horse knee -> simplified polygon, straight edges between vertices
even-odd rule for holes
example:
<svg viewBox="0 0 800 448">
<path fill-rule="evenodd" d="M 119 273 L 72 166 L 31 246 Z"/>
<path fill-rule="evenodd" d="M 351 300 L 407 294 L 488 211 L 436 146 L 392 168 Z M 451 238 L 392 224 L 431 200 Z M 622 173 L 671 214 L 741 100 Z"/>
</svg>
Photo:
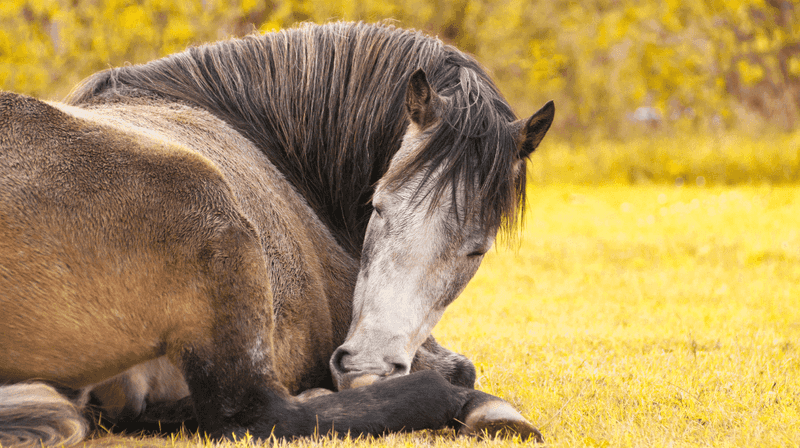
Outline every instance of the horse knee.
<svg viewBox="0 0 800 448">
<path fill-rule="evenodd" d="M 474 388 L 476 377 L 476 370 L 473 363 L 463 355 L 451 351 L 438 344 L 431 335 L 423 344 L 417 352 L 412 364 L 411 372 L 426 370 L 435 370 L 451 384 L 468 388 Z"/>
<path fill-rule="evenodd" d="M 175 402 L 189 395 L 189 391 L 183 376 L 169 361 L 166 357 L 160 357 L 135 366 L 112 378 L 96 385 L 90 387 L 92 396 L 105 417 L 115 423 L 132 420 L 140 416 L 151 403 Z"/>
<path fill-rule="evenodd" d="M 447 358 L 447 362 L 439 370 L 442 375 L 451 383 L 458 386 L 469 388 L 473 388 L 476 380 L 476 370 L 474 364 L 467 358 L 463 355 L 457 353 L 453 353 Z"/>
</svg>

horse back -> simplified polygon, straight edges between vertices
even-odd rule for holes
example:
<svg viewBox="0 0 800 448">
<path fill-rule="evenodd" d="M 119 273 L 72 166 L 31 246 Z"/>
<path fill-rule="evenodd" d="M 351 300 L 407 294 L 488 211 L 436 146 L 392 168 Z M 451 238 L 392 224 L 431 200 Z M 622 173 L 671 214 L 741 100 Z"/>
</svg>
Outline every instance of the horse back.
<svg viewBox="0 0 800 448">
<path fill-rule="evenodd" d="M 234 205 L 220 172 L 203 156 L 172 143 L 126 133 L 86 117 L 76 117 L 39 100 L 4 92 L 0 96 L 0 310 L 0 383 L 37 378 L 75 387 L 98 382 L 143 361 L 164 354 L 165 347 L 176 340 L 200 340 L 207 338 L 213 309 L 201 292 L 209 287 L 205 267 L 209 241 L 230 226 L 247 227 Z"/>
</svg>

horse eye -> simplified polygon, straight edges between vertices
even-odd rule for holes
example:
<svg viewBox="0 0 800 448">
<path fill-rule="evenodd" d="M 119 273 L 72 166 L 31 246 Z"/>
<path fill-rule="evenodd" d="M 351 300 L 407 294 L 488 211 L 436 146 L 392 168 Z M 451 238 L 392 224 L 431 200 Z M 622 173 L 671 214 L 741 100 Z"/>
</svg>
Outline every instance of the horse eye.
<svg viewBox="0 0 800 448">
<path fill-rule="evenodd" d="M 382 217 L 382 209 L 380 207 L 376 206 L 374 206 L 374 210 L 377 214 L 378 216 Z"/>
<path fill-rule="evenodd" d="M 486 252 L 480 251 L 475 251 L 468 254 L 467 257 L 471 258 L 475 258 L 479 257 L 484 256 Z"/>
</svg>

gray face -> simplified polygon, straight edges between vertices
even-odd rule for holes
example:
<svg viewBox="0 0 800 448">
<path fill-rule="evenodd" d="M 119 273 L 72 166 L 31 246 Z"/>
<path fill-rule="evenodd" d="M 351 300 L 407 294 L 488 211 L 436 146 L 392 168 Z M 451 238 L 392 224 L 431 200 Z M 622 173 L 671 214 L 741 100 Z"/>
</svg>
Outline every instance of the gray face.
<svg viewBox="0 0 800 448">
<path fill-rule="evenodd" d="M 374 209 L 367 228 L 362 254 L 361 266 L 354 294 L 353 320 L 345 343 L 337 349 L 330 362 L 335 382 L 340 390 L 365 385 L 384 377 L 408 374 L 415 353 L 441 317 L 445 309 L 462 291 L 477 270 L 485 254 L 492 246 L 497 229 L 485 229 L 473 218 L 466 216 L 462 204 L 452 204 L 450 191 L 445 190 L 438 198 L 425 194 L 428 181 L 418 193 L 418 187 L 425 173 L 418 173 L 415 177 L 392 185 L 380 182 L 373 197 Z M 405 137 L 401 149 L 394 157 L 390 171 L 420 147 L 427 135 L 412 125 Z M 449 189 L 460 187 L 452 184 Z"/>
<path fill-rule="evenodd" d="M 398 176 L 409 161 L 415 161 L 443 114 L 445 103 L 460 113 L 471 113 L 477 97 L 494 94 L 488 88 L 481 90 L 481 84 L 464 68 L 461 73 L 462 93 L 443 99 L 429 86 L 424 70 L 418 69 L 409 77 L 405 106 L 410 122 L 400 149 L 392 159 L 389 169 L 377 186 L 373 198 L 374 209 L 367 228 L 353 301 L 353 318 L 346 340 L 332 355 L 330 365 L 334 380 L 340 390 L 367 385 L 381 378 L 408 374 L 415 354 L 441 317 L 445 309 L 462 291 L 477 270 L 484 255 L 492 246 L 498 227 L 486 228 L 479 217 L 472 216 L 475 207 L 465 208 L 464 190 L 478 191 L 478 178 L 473 179 L 474 185 L 456 185 L 439 182 L 441 171 L 420 169 L 415 175 L 405 178 Z M 511 174 L 517 180 L 524 169 L 524 161 L 537 147 L 553 121 L 554 104 L 550 102 L 528 119 L 507 123 L 517 148 L 508 147 Z M 497 118 L 479 107 L 471 119 L 476 123 Z M 500 143 L 503 137 L 497 131 L 494 135 Z M 437 183 L 446 187 L 432 192 Z M 463 135 L 471 135 L 465 129 L 458 130 Z M 514 210 L 507 210 L 503 213 L 513 214 Z"/>
</svg>

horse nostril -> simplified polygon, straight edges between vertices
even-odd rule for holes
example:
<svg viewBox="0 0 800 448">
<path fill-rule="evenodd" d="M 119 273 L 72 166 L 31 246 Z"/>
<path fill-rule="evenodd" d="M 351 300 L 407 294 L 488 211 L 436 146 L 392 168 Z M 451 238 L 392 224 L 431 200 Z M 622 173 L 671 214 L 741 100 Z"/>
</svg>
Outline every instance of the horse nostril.
<svg viewBox="0 0 800 448">
<path fill-rule="evenodd" d="M 409 368 L 405 363 L 399 362 L 390 362 L 388 363 L 391 367 L 391 370 L 387 372 L 384 376 L 390 377 L 395 376 L 405 375 L 405 374 L 409 373 Z"/>
<path fill-rule="evenodd" d="M 331 359 L 331 368 L 340 374 L 346 374 L 349 370 L 344 366 L 345 357 L 351 356 L 351 353 L 345 349 L 339 346 L 334 353 Z"/>
</svg>

